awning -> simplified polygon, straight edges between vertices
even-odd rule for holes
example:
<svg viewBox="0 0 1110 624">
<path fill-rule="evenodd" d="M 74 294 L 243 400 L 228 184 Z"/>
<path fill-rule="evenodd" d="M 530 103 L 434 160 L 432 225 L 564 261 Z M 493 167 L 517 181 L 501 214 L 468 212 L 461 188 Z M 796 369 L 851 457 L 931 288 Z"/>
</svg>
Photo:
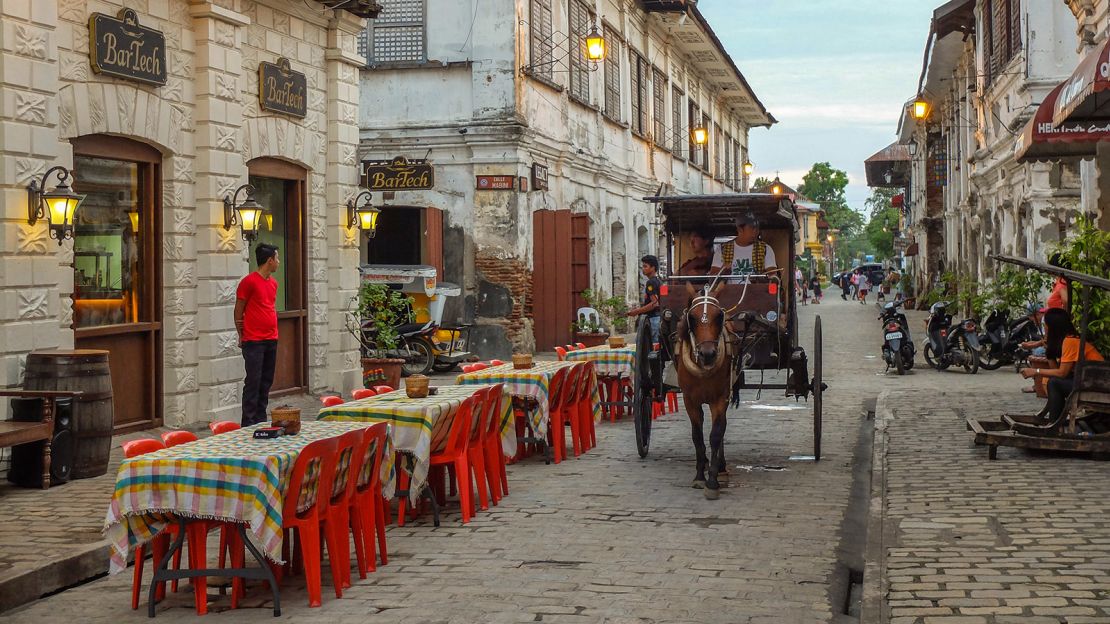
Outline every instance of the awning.
<svg viewBox="0 0 1110 624">
<path fill-rule="evenodd" d="M 919 252 L 919 244 L 915 242 L 910 244 L 903 255 L 905 257 L 910 257 L 917 256 Z"/>
<path fill-rule="evenodd" d="M 1044 99 L 1031 120 L 1027 123 L 1015 143 L 1015 158 L 1020 162 L 1042 161 L 1078 157 L 1090 157 L 1095 154 L 1096 143 L 1101 140 L 1110 140 L 1110 122 L 1074 122 L 1070 121 L 1058 126 L 1053 123 L 1053 113 L 1057 106 L 1059 97 L 1068 83 L 1064 82 L 1053 89 Z"/>
<path fill-rule="evenodd" d="M 1063 84 L 1063 90 L 1056 104 L 1052 120 L 1057 127 L 1067 121 L 1079 121 L 1110 120 L 1110 72 L 1110 37 L 1105 42 L 1082 59 L 1072 74 Z"/>
<path fill-rule="evenodd" d="M 942 38 L 954 32 L 960 32 L 966 37 L 974 33 L 975 27 L 974 9 L 976 4 L 974 0 L 952 0 L 939 7 L 933 12 L 933 28 L 937 35 L 938 39 Z"/>
</svg>

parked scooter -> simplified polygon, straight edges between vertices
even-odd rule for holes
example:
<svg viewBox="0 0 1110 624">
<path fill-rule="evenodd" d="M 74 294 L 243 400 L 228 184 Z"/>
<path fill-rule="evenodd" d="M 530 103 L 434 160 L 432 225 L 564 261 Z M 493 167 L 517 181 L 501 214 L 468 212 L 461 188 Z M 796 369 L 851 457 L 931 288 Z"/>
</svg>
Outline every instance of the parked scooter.
<svg viewBox="0 0 1110 624">
<path fill-rule="evenodd" d="M 888 370 L 893 367 L 899 375 L 903 375 L 908 370 L 912 369 L 914 364 L 915 347 L 909 332 L 909 326 L 906 318 L 901 309 L 904 303 L 899 297 L 881 307 L 882 312 L 878 318 L 881 322 L 884 335 L 884 342 L 882 348 L 882 354 Z"/>
<path fill-rule="evenodd" d="M 970 374 L 976 374 L 980 365 L 979 355 L 980 345 L 976 332 L 977 324 L 973 319 L 965 319 L 957 325 L 952 325 L 952 316 L 947 312 L 948 302 L 937 302 L 930 309 L 930 316 L 926 323 L 928 342 L 924 349 L 924 356 L 928 364 L 937 370 L 942 371 L 953 365 L 961 366 Z"/>
<path fill-rule="evenodd" d="M 1035 306 L 1029 309 L 1026 316 L 1010 321 L 1006 312 L 998 310 L 991 312 L 984 324 L 983 330 L 979 336 L 982 347 L 980 353 L 981 367 L 987 370 L 995 370 L 1005 365 L 1021 361 L 1028 357 L 1028 353 L 1020 346 L 1023 342 L 1041 340 L 1041 334 L 1035 319 Z"/>
</svg>

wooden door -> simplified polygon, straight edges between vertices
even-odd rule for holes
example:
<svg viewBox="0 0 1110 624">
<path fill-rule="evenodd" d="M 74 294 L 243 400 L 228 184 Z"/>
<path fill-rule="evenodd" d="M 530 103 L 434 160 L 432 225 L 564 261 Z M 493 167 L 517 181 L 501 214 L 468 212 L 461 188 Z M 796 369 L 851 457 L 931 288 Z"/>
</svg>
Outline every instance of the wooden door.
<svg viewBox="0 0 1110 624">
<path fill-rule="evenodd" d="M 590 225 L 589 216 L 585 214 L 574 214 L 571 218 L 571 287 L 574 301 L 573 306 L 575 315 L 578 308 L 583 307 L 587 305 L 581 293 L 590 288 L 590 255 L 589 232 Z"/>
<path fill-rule="evenodd" d="M 277 246 L 279 251 L 280 267 L 275 276 L 279 285 L 276 305 L 279 335 L 277 361 L 271 395 L 277 395 L 303 392 L 307 386 L 307 262 L 307 225 L 305 192 L 307 172 L 303 168 L 284 161 L 263 158 L 248 162 L 250 182 L 256 189 L 256 198 L 268 212 L 255 243 L 268 243 Z M 250 265 L 253 270 L 257 268 L 252 246 Z"/>
<path fill-rule="evenodd" d="M 534 330 L 537 350 L 550 351 L 556 346 L 569 343 L 572 336 L 571 327 L 574 317 L 574 298 L 572 292 L 571 211 L 540 210 L 533 213 L 533 278 L 532 282 Z"/>
<path fill-rule="evenodd" d="M 114 429 L 118 433 L 161 426 L 163 413 L 162 314 L 162 236 L 161 153 L 151 146 L 117 136 L 90 135 L 73 139 L 75 192 L 86 196 L 74 219 L 73 320 L 75 348 L 108 350 L 113 390 Z"/>
<path fill-rule="evenodd" d="M 423 263 L 435 267 L 437 271 L 437 277 L 440 282 L 444 280 L 443 215 L 441 210 L 429 207 L 423 210 L 425 226 L 423 240 Z"/>
</svg>

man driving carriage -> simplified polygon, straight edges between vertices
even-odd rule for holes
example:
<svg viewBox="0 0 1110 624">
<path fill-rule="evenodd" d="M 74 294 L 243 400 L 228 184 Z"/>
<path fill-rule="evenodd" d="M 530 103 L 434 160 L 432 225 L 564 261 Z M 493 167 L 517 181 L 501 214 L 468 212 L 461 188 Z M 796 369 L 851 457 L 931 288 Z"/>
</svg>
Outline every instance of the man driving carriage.
<svg viewBox="0 0 1110 624">
<path fill-rule="evenodd" d="M 725 243 L 715 252 L 712 273 L 716 273 L 721 266 L 725 267 L 724 273 L 734 275 L 746 275 L 772 273 L 778 269 L 774 250 L 760 238 L 761 226 L 753 212 L 749 210 L 741 213 L 735 220 L 737 235 L 734 239 Z"/>
</svg>

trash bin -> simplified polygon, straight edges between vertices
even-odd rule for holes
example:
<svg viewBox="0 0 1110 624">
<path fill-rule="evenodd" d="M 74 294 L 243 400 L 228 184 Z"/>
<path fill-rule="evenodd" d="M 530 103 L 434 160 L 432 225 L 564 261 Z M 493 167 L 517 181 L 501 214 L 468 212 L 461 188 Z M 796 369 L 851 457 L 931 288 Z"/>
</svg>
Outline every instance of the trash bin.
<svg viewBox="0 0 1110 624">
<path fill-rule="evenodd" d="M 72 425 L 73 439 L 73 462 L 70 477 L 76 479 L 96 477 L 107 473 L 114 419 L 113 396 L 108 351 L 97 350 L 34 351 L 28 355 L 24 378 L 24 390 L 59 390 L 82 391 L 82 395 L 74 400 Z"/>
</svg>

